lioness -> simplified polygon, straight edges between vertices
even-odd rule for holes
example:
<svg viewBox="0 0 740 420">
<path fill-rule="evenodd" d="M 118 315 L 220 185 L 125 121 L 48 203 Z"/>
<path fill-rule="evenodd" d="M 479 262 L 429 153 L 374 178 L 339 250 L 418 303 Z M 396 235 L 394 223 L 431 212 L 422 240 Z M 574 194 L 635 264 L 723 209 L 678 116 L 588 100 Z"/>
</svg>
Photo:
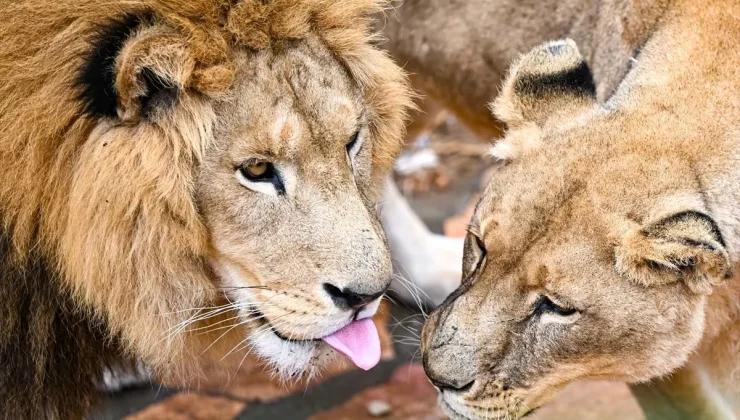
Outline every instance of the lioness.
<svg viewBox="0 0 740 420">
<path fill-rule="evenodd" d="M 404 72 L 375 46 L 370 17 L 386 4 L 379 0 L 230 0 L 17 0 L 0 6 L 0 239 L 0 419 L 81 418 L 94 401 L 103 366 L 136 357 L 161 374 L 198 371 L 195 359 L 206 350 L 220 354 L 234 348 L 250 348 L 282 375 L 311 374 L 336 356 L 332 346 L 366 369 L 379 358 L 378 337 L 370 320 L 391 280 L 390 258 L 375 208 L 383 181 L 400 147 L 410 93 Z"/>
<path fill-rule="evenodd" d="M 647 38 L 665 9 L 667 2 L 662 0 L 607 0 L 596 3 L 590 0 L 498 0 L 485 2 L 445 0 L 405 0 L 398 3 L 392 14 L 377 15 L 375 23 L 387 40 L 382 44 L 409 73 L 413 86 L 422 93 L 418 102 L 420 112 L 413 113 L 414 121 L 408 127 L 408 137 L 424 136 L 437 122 L 441 113 L 450 110 L 484 140 L 500 138 L 503 123 L 491 114 L 488 104 L 498 93 L 505 70 L 516 57 L 545 41 L 570 37 L 578 43 L 594 75 L 598 101 L 604 101 L 609 97 L 631 66 L 633 56 Z M 436 305 L 459 284 L 459 257 L 462 246 L 449 238 L 442 238 L 429 234 L 397 195 L 390 192 L 384 198 L 387 210 L 381 214 L 395 261 L 403 273 Z M 398 291 L 406 292 L 401 284 Z"/>
<path fill-rule="evenodd" d="M 738 351 L 740 335 L 740 282 L 732 273 L 740 258 L 740 74 L 740 50 L 734 46 L 740 31 L 740 5 L 736 2 L 660 1 L 661 12 L 635 56 L 625 77 L 604 103 L 597 100 L 600 91 L 589 67 L 572 40 L 546 43 L 515 61 L 492 110 L 508 127 L 507 136 L 492 151 L 509 162 L 488 185 L 471 221 L 463 260 L 463 284 L 429 317 L 422 338 L 424 364 L 430 379 L 440 388 L 442 408 L 455 419 L 527 415 L 575 379 L 599 377 L 638 383 L 673 374 L 667 395 L 676 408 L 670 418 L 733 418 L 740 407 Z"/>
</svg>

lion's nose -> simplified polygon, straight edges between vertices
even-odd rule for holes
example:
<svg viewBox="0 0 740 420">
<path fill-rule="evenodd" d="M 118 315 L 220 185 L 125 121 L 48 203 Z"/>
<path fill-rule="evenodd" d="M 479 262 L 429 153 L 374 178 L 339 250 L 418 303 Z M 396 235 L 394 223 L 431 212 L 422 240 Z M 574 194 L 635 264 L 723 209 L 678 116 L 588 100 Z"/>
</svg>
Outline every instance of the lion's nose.
<svg viewBox="0 0 740 420">
<path fill-rule="evenodd" d="M 379 293 L 371 294 L 362 294 L 354 292 L 347 288 L 341 289 L 329 283 L 324 283 L 323 286 L 324 290 L 330 295 L 335 305 L 343 309 L 359 309 L 365 306 L 379 297 L 385 292 L 381 290 Z"/>
</svg>

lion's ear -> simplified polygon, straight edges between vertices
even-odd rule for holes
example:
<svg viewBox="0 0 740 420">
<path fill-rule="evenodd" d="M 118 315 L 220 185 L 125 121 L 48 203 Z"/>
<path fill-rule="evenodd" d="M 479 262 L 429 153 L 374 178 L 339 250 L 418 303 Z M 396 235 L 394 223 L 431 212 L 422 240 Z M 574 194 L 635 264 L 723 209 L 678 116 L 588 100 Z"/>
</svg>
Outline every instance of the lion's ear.
<svg viewBox="0 0 740 420">
<path fill-rule="evenodd" d="M 648 287 L 682 281 L 696 294 L 710 294 L 713 286 L 732 276 L 732 267 L 726 247 L 718 226 L 712 218 L 704 213 L 693 211 L 684 211 L 669 216 L 647 226 L 631 229 L 623 236 L 622 241 L 616 248 L 616 262 L 617 270 L 639 283 Z"/>
<path fill-rule="evenodd" d="M 152 117 L 161 110 L 165 110 L 177 100 L 178 95 L 187 84 L 194 67 L 193 60 L 189 58 L 185 40 L 166 27 L 157 24 L 151 14 L 125 16 L 102 25 L 90 42 L 90 51 L 84 58 L 82 69 L 77 81 L 87 114 L 99 117 L 116 117 L 126 120 Z"/>
<path fill-rule="evenodd" d="M 510 160 L 524 153 L 528 150 L 540 146 L 540 130 L 549 122 L 575 115 L 596 104 L 596 89 L 592 73 L 573 40 L 567 39 L 543 44 L 520 57 L 512 66 L 497 99 L 490 105 L 495 116 L 507 125 L 507 137 L 493 147 L 491 153 L 496 157 L 506 160 Z"/>
</svg>

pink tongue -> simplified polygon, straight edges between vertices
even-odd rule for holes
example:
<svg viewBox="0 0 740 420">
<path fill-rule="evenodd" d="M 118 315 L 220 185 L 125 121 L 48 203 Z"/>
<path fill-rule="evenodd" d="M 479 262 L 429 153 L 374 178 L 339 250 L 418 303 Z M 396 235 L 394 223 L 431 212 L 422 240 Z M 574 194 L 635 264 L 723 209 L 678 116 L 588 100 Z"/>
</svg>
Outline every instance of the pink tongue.
<svg viewBox="0 0 740 420">
<path fill-rule="evenodd" d="M 324 342 L 349 358 L 356 365 L 361 369 L 368 370 L 377 365 L 380 359 L 381 353 L 379 337 L 375 325 L 369 317 L 358 321 L 353 322 L 342 329 L 330 335 L 323 338 Z"/>
</svg>

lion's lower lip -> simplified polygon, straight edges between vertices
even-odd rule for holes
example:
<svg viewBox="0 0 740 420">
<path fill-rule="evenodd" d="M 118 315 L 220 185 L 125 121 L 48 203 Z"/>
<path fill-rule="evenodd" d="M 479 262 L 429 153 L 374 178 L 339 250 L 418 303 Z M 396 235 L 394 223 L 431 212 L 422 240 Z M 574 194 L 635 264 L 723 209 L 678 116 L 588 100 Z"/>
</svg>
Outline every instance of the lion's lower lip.
<svg viewBox="0 0 740 420">
<path fill-rule="evenodd" d="M 299 339 L 295 339 L 287 337 L 282 334 L 275 328 L 272 325 L 266 317 L 260 312 L 256 310 L 252 310 L 252 314 L 255 316 L 255 320 L 259 321 L 264 325 L 268 325 L 269 329 L 279 338 L 284 341 L 293 343 L 310 342 L 317 342 L 321 341 L 321 338 Z"/>
<path fill-rule="evenodd" d="M 299 339 L 295 339 L 289 338 L 285 336 L 278 331 L 271 325 L 270 324 L 270 328 L 273 333 L 279 338 L 284 341 L 293 343 L 308 342 L 317 342 L 321 341 L 321 338 Z"/>
</svg>

